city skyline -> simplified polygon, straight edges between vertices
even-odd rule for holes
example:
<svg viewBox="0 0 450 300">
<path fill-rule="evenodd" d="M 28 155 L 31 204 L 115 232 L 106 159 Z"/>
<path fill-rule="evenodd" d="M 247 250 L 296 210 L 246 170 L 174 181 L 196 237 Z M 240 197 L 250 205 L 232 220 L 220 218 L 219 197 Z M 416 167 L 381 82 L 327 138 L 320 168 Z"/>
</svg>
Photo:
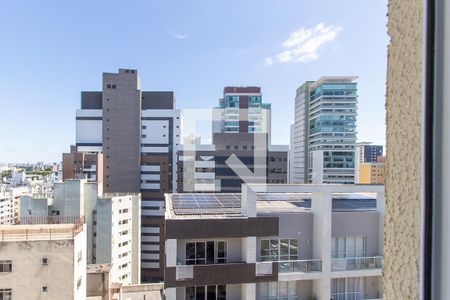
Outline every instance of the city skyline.
<svg viewBox="0 0 450 300">
<path fill-rule="evenodd" d="M 102 72 L 111 72 L 121 68 L 139 69 L 144 89 L 175 91 L 178 109 L 211 109 L 216 106 L 224 86 L 261 86 L 265 100 L 272 105 L 272 118 L 273 144 L 289 144 L 289 127 L 293 122 L 295 91 L 302 82 L 325 76 L 359 76 L 358 140 L 384 144 L 385 118 L 384 110 L 386 58 L 384 54 L 388 40 L 386 32 L 386 6 L 384 2 L 371 4 L 351 3 L 355 13 L 350 19 L 334 12 L 345 10 L 346 3 L 323 2 L 320 14 L 308 14 L 320 4 L 290 2 L 280 7 L 268 2 L 254 2 L 239 3 L 239 9 L 230 9 L 234 3 L 202 3 L 195 1 L 189 4 L 179 3 L 150 4 L 142 2 L 107 6 L 82 2 L 75 5 L 55 3 L 53 10 L 45 10 L 35 3 L 3 3 L 0 15 L 5 23 L 17 18 L 25 21 L 13 28 L 1 27 L 0 35 L 11 42 L 3 46 L 1 60 L 3 71 L 0 75 L 0 104 L 6 113 L 0 120 L 0 126 L 5 129 L 2 136 L 10 142 L 0 145 L 0 162 L 61 161 L 61 153 L 67 151 L 75 136 L 74 110 L 78 107 L 82 90 L 95 90 L 100 83 L 99 78 Z M 260 26 L 261 20 L 269 21 L 272 26 Z M 366 33 L 356 25 L 364 21 Z M 256 18 L 243 18 L 252 12 Z M 128 20 L 124 24 L 109 20 Z"/>
</svg>

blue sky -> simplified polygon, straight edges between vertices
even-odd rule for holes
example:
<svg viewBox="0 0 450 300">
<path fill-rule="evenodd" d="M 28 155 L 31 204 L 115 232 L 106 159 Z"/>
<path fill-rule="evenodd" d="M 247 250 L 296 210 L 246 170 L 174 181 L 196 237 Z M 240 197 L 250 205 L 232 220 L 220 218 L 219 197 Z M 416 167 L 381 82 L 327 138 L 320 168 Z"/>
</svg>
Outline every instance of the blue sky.
<svg viewBox="0 0 450 300">
<path fill-rule="evenodd" d="M 359 96 L 358 139 L 384 143 L 385 122 L 384 117 L 387 36 L 386 29 L 387 1 L 330 0 L 326 1 L 276 0 L 158 1 L 90 1 L 86 0 L 68 1 L 28 1 L 0 1 L 0 162 L 60 161 L 62 155 L 75 140 L 75 110 L 80 106 L 80 90 L 100 90 L 102 71 L 115 72 L 119 68 L 134 68 L 140 71 L 142 90 L 175 90 L 178 108 L 209 108 L 216 105 L 225 85 L 258 85 L 262 87 L 264 101 L 272 103 L 272 143 L 277 144 L 289 144 L 289 127 L 294 118 L 294 100 L 296 88 L 306 80 L 315 80 L 324 75 L 359 75 Z"/>
</svg>

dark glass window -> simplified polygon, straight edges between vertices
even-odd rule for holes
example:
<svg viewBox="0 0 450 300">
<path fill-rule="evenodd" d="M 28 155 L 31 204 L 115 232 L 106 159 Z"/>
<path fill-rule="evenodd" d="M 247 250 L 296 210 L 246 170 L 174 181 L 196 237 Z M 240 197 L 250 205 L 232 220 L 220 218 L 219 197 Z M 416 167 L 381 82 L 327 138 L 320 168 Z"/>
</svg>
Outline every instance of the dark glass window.
<svg viewBox="0 0 450 300">
<path fill-rule="evenodd" d="M 216 286 L 214 285 L 210 286 L 207 286 L 207 300 L 216 300 Z"/>
<path fill-rule="evenodd" d="M 212 241 L 208 241 L 207 244 L 207 259 L 206 263 L 209 264 L 214 264 L 214 242 Z"/>
<path fill-rule="evenodd" d="M 186 287 L 185 298 L 187 300 L 192 300 L 190 299 L 194 300 L 195 298 L 195 287 Z"/>
<path fill-rule="evenodd" d="M 217 300 L 226 300 L 226 286 L 224 285 L 218 285 L 217 288 Z"/>
<path fill-rule="evenodd" d="M 217 263 L 226 263 L 227 261 L 227 243 L 225 242 L 217 242 Z"/>
<path fill-rule="evenodd" d="M 199 300 L 204 300 L 205 298 L 205 287 L 203 286 L 197 286 L 196 289 L 196 299 Z"/>
<path fill-rule="evenodd" d="M 195 243 L 186 243 L 186 264 L 188 265 L 195 264 Z"/>
</svg>

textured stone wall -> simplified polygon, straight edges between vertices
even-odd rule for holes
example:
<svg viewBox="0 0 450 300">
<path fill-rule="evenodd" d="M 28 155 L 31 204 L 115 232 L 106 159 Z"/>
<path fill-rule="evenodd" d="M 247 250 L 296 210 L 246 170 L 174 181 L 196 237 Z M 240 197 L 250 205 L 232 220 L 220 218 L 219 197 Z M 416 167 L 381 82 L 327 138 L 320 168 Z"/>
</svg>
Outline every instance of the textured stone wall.
<svg viewBox="0 0 450 300">
<path fill-rule="evenodd" d="M 387 94 L 386 108 L 387 112 L 386 204 L 385 225 L 384 286 L 384 299 L 419 299 L 419 261 L 420 239 L 420 173 L 421 122 L 422 72 L 423 5 L 422 0 L 389 0 L 388 19 L 388 31 L 391 41 L 388 50 Z"/>
</svg>

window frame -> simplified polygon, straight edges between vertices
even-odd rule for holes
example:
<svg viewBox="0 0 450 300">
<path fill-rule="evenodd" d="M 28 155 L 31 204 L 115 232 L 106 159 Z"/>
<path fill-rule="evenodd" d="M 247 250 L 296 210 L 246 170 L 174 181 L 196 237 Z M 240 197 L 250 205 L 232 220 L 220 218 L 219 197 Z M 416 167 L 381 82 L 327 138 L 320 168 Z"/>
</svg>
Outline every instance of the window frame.
<svg viewBox="0 0 450 300">
<path fill-rule="evenodd" d="M 291 261 L 295 261 L 300 259 L 300 242 L 298 238 L 274 238 L 270 239 L 261 239 L 259 244 L 260 248 L 259 255 L 260 253 L 260 261 Z M 289 240 L 288 249 L 288 254 L 283 256 L 287 256 L 289 259 L 281 259 L 282 255 L 281 252 L 281 240 Z M 297 254 L 291 254 L 291 241 L 297 241 Z M 277 249 L 271 247 L 273 241 L 277 241 Z M 269 245 L 268 244 L 269 248 L 265 249 L 263 247 L 263 243 L 268 241 Z M 268 251 L 268 255 L 263 255 L 263 251 Z M 273 258 L 274 255 L 277 255 L 277 259 L 275 260 Z"/>
<path fill-rule="evenodd" d="M 0 263 L 0 273 L 12 273 L 12 260 L 1 260 Z M 8 268 L 5 268 L 5 266 L 9 266 L 9 270 Z"/>
<path fill-rule="evenodd" d="M 227 291 L 226 285 L 201 285 L 199 286 L 191 286 L 185 287 L 185 295 L 184 297 L 186 300 L 197 299 L 197 289 L 203 289 L 204 293 L 204 300 L 208 299 L 208 289 L 212 287 L 214 287 L 215 299 L 218 300 L 226 300 L 226 294 L 227 296 L 226 289 Z M 225 294 L 223 298 L 219 296 L 219 287 L 224 287 Z M 188 298 L 188 295 L 187 290 L 189 289 L 193 289 L 193 298 Z"/>
<path fill-rule="evenodd" d="M 201 241 L 185 241 L 184 252 L 185 264 L 188 265 L 215 264 L 224 264 L 228 263 L 228 241 L 224 240 L 205 240 Z M 213 263 L 208 262 L 208 243 L 214 243 Z M 197 258 L 197 244 L 203 244 L 205 252 L 204 258 Z M 194 251 L 194 258 L 187 258 L 187 248 L 188 244 L 195 244 Z M 218 243 L 224 243 L 225 247 L 225 257 L 218 257 Z M 197 260 L 205 262 L 203 263 L 198 263 Z"/>
<path fill-rule="evenodd" d="M 299 295 L 300 295 L 298 286 L 296 281 L 290 280 L 292 281 L 284 281 L 264 282 L 258 283 L 258 295 L 257 299 L 266 300 L 273 300 L 277 299 L 290 300 L 295 300 L 299 299 Z M 280 285 L 286 284 L 286 295 L 281 295 L 281 289 Z M 262 291 L 264 288 L 267 292 L 263 296 Z M 295 295 L 290 293 L 295 290 Z M 292 289 L 293 286 L 295 289 Z"/>
<path fill-rule="evenodd" d="M 450 295 L 450 287 L 448 283 L 450 279 L 450 256 L 447 251 L 441 250 L 450 248 L 450 237 L 447 232 L 450 225 L 450 205 L 446 196 L 450 193 L 450 187 L 446 182 L 450 175 L 450 151 L 448 133 L 450 129 L 450 122 L 448 118 L 450 111 L 450 89 L 448 85 L 450 74 L 450 41 L 449 37 L 450 29 L 450 23 L 447 17 L 450 13 L 450 7 L 445 0 L 424 0 L 424 39 L 423 64 L 422 127 L 421 164 L 421 235 L 420 268 L 420 297 L 425 300 L 432 299 L 448 299 Z"/>
</svg>

